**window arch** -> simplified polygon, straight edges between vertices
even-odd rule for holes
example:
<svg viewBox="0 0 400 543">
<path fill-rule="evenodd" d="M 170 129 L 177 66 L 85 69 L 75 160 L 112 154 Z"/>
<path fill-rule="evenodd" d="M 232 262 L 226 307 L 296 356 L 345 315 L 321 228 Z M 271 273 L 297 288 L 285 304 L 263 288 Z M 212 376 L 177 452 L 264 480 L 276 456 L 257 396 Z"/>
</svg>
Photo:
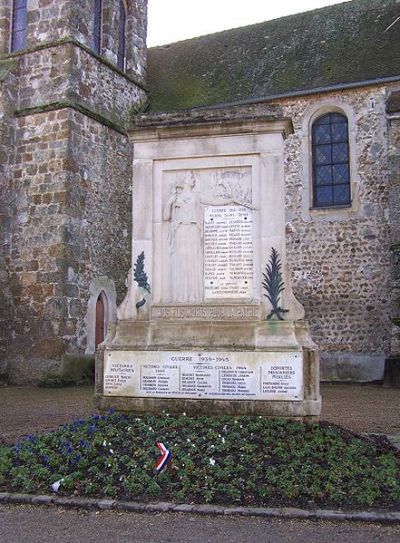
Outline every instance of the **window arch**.
<svg viewBox="0 0 400 543">
<path fill-rule="evenodd" d="M 102 16 L 103 0 L 94 0 L 93 23 L 93 49 L 95 53 L 100 54 L 101 52 L 101 40 L 102 20 Z"/>
<path fill-rule="evenodd" d="M 118 40 L 118 44 L 117 65 L 121 70 L 125 70 L 126 50 L 126 23 L 127 15 L 126 6 L 124 0 L 120 0 L 119 13 L 119 21 Z"/>
<path fill-rule="evenodd" d="M 27 0 L 14 0 L 13 3 L 12 21 L 11 34 L 11 52 L 18 51 L 26 47 L 27 37 Z"/>
<path fill-rule="evenodd" d="M 313 182 L 313 208 L 344 206 L 351 206 L 350 178 L 350 163 L 348 120 L 344 114 L 336 112 L 329 112 L 317 118 L 312 125 L 312 160 Z"/>
</svg>

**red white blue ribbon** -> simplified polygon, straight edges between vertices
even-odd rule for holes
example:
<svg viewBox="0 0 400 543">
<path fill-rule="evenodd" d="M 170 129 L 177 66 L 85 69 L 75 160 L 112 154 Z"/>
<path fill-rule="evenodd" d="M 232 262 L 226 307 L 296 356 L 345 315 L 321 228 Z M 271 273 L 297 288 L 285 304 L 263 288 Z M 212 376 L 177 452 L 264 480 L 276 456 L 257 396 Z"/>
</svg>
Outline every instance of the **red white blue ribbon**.
<svg viewBox="0 0 400 543">
<path fill-rule="evenodd" d="M 157 448 L 161 451 L 162 454 L 158 459 L 156 463 L 156 471 L 160 473 L 163 469 L 168 463 L 171 459 L 171 452 L 167 449 L 163 443 L 159 442 L 156 443 Z"/>
</svg>

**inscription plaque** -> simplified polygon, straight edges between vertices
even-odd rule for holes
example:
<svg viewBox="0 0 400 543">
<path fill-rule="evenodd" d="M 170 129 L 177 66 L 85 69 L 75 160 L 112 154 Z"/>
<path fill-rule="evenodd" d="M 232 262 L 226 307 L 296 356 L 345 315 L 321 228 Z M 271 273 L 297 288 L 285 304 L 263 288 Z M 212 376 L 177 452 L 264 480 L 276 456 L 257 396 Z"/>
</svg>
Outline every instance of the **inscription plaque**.
<svg viewBox="0 0 400 543">
<path fill-rule="evenodd" d="M 303 388 L 302 353 L 297 351 L 283 352 L 201 352 L 163 351 L 113 351 L 107 353 L 104 368 L 104 394 L 110 396 L 153 397 L 206 399 L 279 400 L 303 400 Z"/>
<path fill-rule="evenodd" d="M 205 299 L 215 299 L 228 298 L 247 299 L 253 297 L 253 252 L 252 211 L 244 206 L 231 205 L 218 207 L 212 206 L 206 207 L 204 211 L 204 291 Z"/>
<path fill-rule="evenodd" d="M 185 305 L 158 304 L 151 307 L 151 318 L 154 320 L 176 319 L 215 320 L 259 320 L 261 316 L 260 306 L 248 304 L 228 305 L 222 304 L 220 305 L 202 304 Z"/>
</svg>

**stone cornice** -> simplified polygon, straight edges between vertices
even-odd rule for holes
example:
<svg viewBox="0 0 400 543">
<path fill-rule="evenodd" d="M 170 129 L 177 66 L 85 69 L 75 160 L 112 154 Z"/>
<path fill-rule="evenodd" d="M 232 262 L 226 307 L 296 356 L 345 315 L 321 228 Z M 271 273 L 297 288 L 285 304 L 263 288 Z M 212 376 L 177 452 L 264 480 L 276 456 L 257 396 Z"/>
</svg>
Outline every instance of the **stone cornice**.
<svg viewBox="0 0 400 543">
<path fill-rule="evenodd" d="M 136 85 L 147 93 L 147 89 L 144 84 L 137 78 L 124 72 L 111 62 L 105 58 L 93 52 L 90 48 L 71 37 L 67 37 L 59 40 L 45 42 L 19 51 L 0 55 L 0 60 L 10 59 L 19 57 L 42 50 L 67 45 L 72 45 L 81 49 L 118 74 Z"/>
<path fill-rule="evenodd" d="M 134 127 L 128 131 L 129 136 L 134 142 L 147 141 L 154 141 L 173 138 L 207 137 L 211 136 L 230 135 L 259 134 L 264 133 L 280 133 L 284 139 L 294 132 L 291 119 L 287 118 L 265 117 L 242 117 L 232 120 L 225 118 L 202 119 L 194 118 L 179 118 L 165 116 L 161 117 L 143 116 L 138 119 Z"/>
<path fill-rule="evenodd" d="M 127 136 L 126 130 L 120 125 L 110 120 L 104 116 L 95 112 L 76 102 L 67 100 L 63 101 L 58 101 L 18 110 L 14 113 L 16 117 L 20 117 L 53 111 L 61 109 L 70 108 L 81 113 L 86 116 L 91 118 L 103 125 L 108 127 L 125 136 Z"/>
</svg>

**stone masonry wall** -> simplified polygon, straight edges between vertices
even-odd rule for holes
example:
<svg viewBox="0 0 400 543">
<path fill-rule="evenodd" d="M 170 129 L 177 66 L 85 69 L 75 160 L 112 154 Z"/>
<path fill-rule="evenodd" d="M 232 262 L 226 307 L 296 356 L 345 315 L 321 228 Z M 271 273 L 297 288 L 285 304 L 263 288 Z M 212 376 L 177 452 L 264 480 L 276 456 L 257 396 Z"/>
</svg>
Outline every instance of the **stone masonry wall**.
<svg viewBox="0 0 400 543">
<path fill-rule="evenodd" d="M 13 341 L 8 353 L 10 378 L 17 382 L 29 378 L 35 379 L 35 373 L 40 371 L 45 360 L 55 364 L 65 350 L 65 345 L 62 339 L 63 318 L 65 314 L 65 303 L 62 298 L 62 282 L 67 248 L 63 241 L 63 224 L 68 202 L 67 184 L 69 123 L 67 110 L 57 111 L 19 118 L 17 122 L 15 163 L 11 188 L 15 203 L 16 212 L 11 225 L 11 247 L 10 282 L 15 308 L 13 327 Z"/>
<path fill-rule="evenodd" d="M 13 73 L 14 63 L 9 63 L 3 66 L 0 82 L 0 328 L 1 332 L 0 337 L 0 377 L 7 372 L 6 357 L 8 346 L 11 340 L 11 333 L 13 317 L 13 303 L 10 289 L 9 272 L 11 245 L 11 224 L 14 211 L 14 197 L 10 189 L 10 182 L 14 157 L 15 135 L 12 102 L 12 98 L 15 94 L 15 77 Z"/>
<path fill-rule="evenodd" d="M 390 177 L 390 207 L 391 229 L 391 256 L 392 266 L 391 313 L 392 323 L 391 356 L 400 356 L 400 91 L 398 90 L 389 98 L 388 105 L 389 155 Z"/>
<path fill-rule="evenodd" d="M 46 43 L 69 39 L 74 39 L 90 49 L 93 47 L 93 16 L 92 9 L 94 4 L 92 0 L 82 0 L 78 2 L 74 0 L 28 0 L 28 15 L 27 48 L 36 48 Z M 127 3 L 126 44 L 126 73 L 134 77 L 140 82 L 144 82 L 145 78 L 146 50 L 145 46 L 147 23 L 147 0 L 132 0 Z M 103 0 L 102 32 L 103 30 L 101 55 L 115 66 L 117 57 L 118 45 L 119 11 L 119 0 Z M 0 53 L 9 53 L 11 20 L 11 0 L 0 0 Z"/>
<path fill-rule="evenodd" d="M 29 52 L 20 57 L 20 76 L 19 109 L 43 107 L 48 104 L 65 101 L 87 108 L 96 115 L 100 115 L 123 128 L 126 124 L 132 110 L 145 102 L 146 98 L 144 90 L 137 86 L 121 74 L 112 70 L 106 65 L 101 63 L 89 53 L 71 44 L 63 44 L 58 46 Z"/>
<path fill-rule="evenodd" d="M 0 367 L 8 370 L 11 382 L 37 381 L 50 370 L 59 370 L 64 352 L 84 352 L 86 344 L 86 314 L 91 281 L 100 277 L 116 284 L 120 296 L 129 264 L 130 247 L 131 157 L 124 130 L 133 111 L 142 107 L 146 99 L 142 84 L 145 72 L 146 0 L 128 1 L 126 75 L 115 66 L 118 44 L 119 0 L 104 0 L 102 27 L 103 32 L 101 57 L 92 52 L 92 0 L 28 0 L 28 27 L 26 50 L 9 54 L 11 18 L 10 1 L 0 0 L 0 76 L 0 85 L 4 63 L 13 62 L 15 75 L 13 91 L 9 95 L 8 111 L 0 96 L 1 134 L 5 135 L 4 154 L 0 135 L 0 153 L 7 157 L 8 179 L 2 177 L 4 202 L 12 195 L 13 206 L 2 206 L 1 217 L 5 226 L 0 236 L 6 258 L 0 261 L 0 285 L 9 285 L 2 289 L 3 303 L 0 321 L 13 324 L 1 334 L 0 353 L 6 353 Z M 15 140 L 10 134 L 6 119 L 15 129 Z"/>
<path fill-rule="evenodd" d="M 68 316 L 74 333 L 69 337 L 69 351 L 84 350 L 86 346 L 87 323 L 85 319 L 87 313 L 89 285 L 93 278 L 108 277 L 115 282 L 118 303 L 125 294 L 125 281 L 127 272 L 130 266 L 131 240 L 131 174 L 132 150 L 127 138 L 83 115 L 73 111 L 71 118 L 69 193 L 71 202 L 66 230 L 73 257 L 68 263 L 69 309 Z"/>
<path fill-rule="evenodd" d="M 18 118 L 18 142 L 12 191 L 16 200 L 17 213 L 12 228 L 11 267 L 10 282 L 15 305 L 13 328 L 14 341 L 8 352 L 10 380 L 17 383 L 38 380 L 50 370 L 59 370 L 62 355 L 66 352 L 84 352 L 86 344 L 86 330 L 85 319 L 89 294 L 89 283 L 94 278 L 105 275 L 115 281 L 121 298 L 123 294 L 125 277 L 130 261 L 130 232 L 128 228 L 131 209 L 131 156 L 126 137 L 70 108 Z"/>
<path fill-rule="evenodd" d="M 286 142 L 286 197 L 288 229 L 288 256 L 294 280 L 294 291 L 305 308 L 307 317 L 311 324 L 312 336 L 321 349 L 321 377 L 328 379 L 362 379 L 369 380 L 382 378 L 384 359 L 390 351 L 390 231 L 389 208 L 389 167 L 385 105 L 387 90 L 383 87 L 367 88 L 280 102 L 285 115 L 292 117 L 295 132 Z M 305 209 L 304 200 L 310 202 L 311 183 L 308 165 L 309 155 L 305 156 L 305 138 L 309 138 L 309 125 L 304 126 L 305 115 L 312 107 L 324 114 L 323 108 L 340 108 L 349 113 L 350 149 L 356 167 L 352 173 L 353 189 L 353 205 L 351 210 L 321 212 Z"/>
</svg>

